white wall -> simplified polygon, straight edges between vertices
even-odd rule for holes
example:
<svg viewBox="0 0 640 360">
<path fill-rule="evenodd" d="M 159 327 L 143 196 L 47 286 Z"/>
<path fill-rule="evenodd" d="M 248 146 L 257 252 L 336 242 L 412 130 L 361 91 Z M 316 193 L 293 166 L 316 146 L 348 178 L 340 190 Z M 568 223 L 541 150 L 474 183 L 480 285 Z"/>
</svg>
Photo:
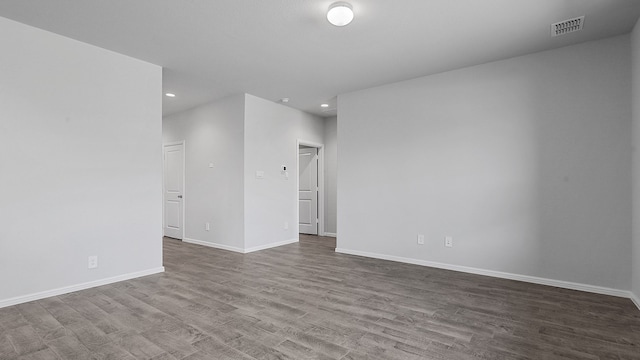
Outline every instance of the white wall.
<svg viewBox="0 0 640 360">
<path fill-rule="evenodd" d="M 237 95 L 192 109 L 163 119 L 163 143 L 185 140 L 185 236 L 187 241 L 200 241 L 240 251 L 244 248 L 243 166 L 244 136 L 244 95 Z M 205 230 L 205 222 L 210 222 L 210 231 Z M 214 167 L 209 169 L 209 163 L 213 163 Z"/>
<path fill-rule="evenodd" d="M 0 181 L 0 307 L 128 277 L 162 271 L 161 196 L 161 68 L 156 66 L 2 18 L 0 18 L 0 132 L 0 141 L 5 149 L 0 154 L 1 173 Z M 87 258 L 98 255 L 99 268 L 87 269 Z"/>
<path fill-rule="evenodd" d="M 167 143 L 182 140 L 186 141 L 185 240 L 241 252 L 251 251 L 297 240 L 297 200 L 296 173 L 297 138 L 318 143 L 323 141 L 323 120 L 315 116 L 247 94 L 240 94 L 164 118 L 163 123 L 163 142 Z M 287 165 L 289 176 L 287 180 L 280 172 L 280 165 Z M 264 179 L 257 180 L 255 174 L 257 170 L 264 171 Z M 205 222 L 211 222 L 210 232 L 205 230 Z M 214 169 L 207 167 L 210 162 L 214 163 Z M 289 228 L 284 230 L 284 222 L 288 222 Z"/>
<path fill-rule="evenodd" d="M 340 136 L 340 157 L 338 165 L 338 249 L 469 267 L 626 290 L 631 286 L 631 148 L 630 57 L 628 36 L 621 36 L 378 87 L 339 96 L 338 132 Z M 426 246 L 415 245 L 417 233 L 427 234 Z M 454 236 L 454 248 L 444 248 L 444 236 Z"/>
<path fill-rule="evenodd" d="M 636 306 L 640 307 L 640 216 L 637 215 L 640 213 L 640 19 L 636 24 L 631 36 L 632 62 L 632 79 L 633 85 L 632 96 L 633 118 L 633 144 L 634 148 L 633 157 L 633 250 L 632 285 L 632 291 L 635 297 Z"/>
<path fill-rule="evenodd" d="M 336 224 L 337 216 L 337 155 L 337 116 L 325 118 L 324 123 L 324 139 L 325 151 L 324 155 L 325 171 L 324 177 L 325 181 L 325 200 L 324 204 L 325 216 L 325 232 L 334 234 L 338 233 Z"/>
<path fill-rule="evenodd" d="M 251 250 L 278 243 L 298 240 L 297 207 L 298 198 L 296 181 L 297 167 L 297 139 L 300 139 L 321 144 L 323 140 L 323 120 L 316 116 L 247 94 L 245 100 L 245 124 L 244 161 L 245 177 L 244 182 L 245 234 L 245 248 Z M 281 165 L 286 165 L 289 173 L 289 179 L 285 178 L 280 171 Z M 264 179 L 256 179 L 255 171 L 264 171 Z M 289 225 L 288 229 L 283 229 L 286 221 Z"/>
</svg>

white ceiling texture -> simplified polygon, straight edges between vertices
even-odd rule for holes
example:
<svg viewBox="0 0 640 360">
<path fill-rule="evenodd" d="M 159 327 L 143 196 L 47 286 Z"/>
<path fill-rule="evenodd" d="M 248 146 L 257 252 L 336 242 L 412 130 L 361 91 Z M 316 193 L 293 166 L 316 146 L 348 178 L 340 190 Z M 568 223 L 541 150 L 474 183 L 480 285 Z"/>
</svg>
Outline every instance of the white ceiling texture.
<svg viewBox="0 0 640 360">
<path fill-rule="evenodd" d="M 162 66 L 164 91 L 176 93 L 176 98 L 163 98 L 163 114 L 167 115 L 233 94 L 244 92 L 274 101 L 286 97 L 290 98 L 288 106 L 323 116 L 335 115 L 335 96 L 346 92 L 592 40 L 628 33 L 640 15 L 640 0 L 350 0 L 355 13 L 355 20 L 347 27 L 334 27 L 326 19 L 326 11 L 333 0 L 0 0 L 0 16 L 4 17 Z M 550 37 L 550 23 L 585 15 L 584 30 L 558 37 Z M 324 101 L 332 103 L 328 112 L 319 107 Z"/>
</svg>

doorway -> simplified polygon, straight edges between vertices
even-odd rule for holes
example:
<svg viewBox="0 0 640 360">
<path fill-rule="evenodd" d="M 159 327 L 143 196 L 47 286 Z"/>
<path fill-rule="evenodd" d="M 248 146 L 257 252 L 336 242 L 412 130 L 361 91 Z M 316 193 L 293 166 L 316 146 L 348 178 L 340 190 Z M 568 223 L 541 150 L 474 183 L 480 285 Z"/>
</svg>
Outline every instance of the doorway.
<svg viewBox="0 0 640 360">
<path fill-rule="evenodd" d="M 298 153 L 299 164 L 298 171 L 298 203 L 299 233 L 314 235 L 318 235 L 318 163 L 317 148 L 300 145 Z"/>
<path fill-rule="evenodd" d="M 298 221 L 298 232 L 301 234 L 320 235 L 324 235 L 324 204 L 323 157 L 323 145 L 304 141 L 298 140 L 297 147 L 297 157 L 298 169 L 297 173 Z"/>
<path fill-rule="evenodd" d="M 184 163 L 184 141 L 165 144 L 163 146 L 163 232 L 164 236 L 182 240 L 184 236 L 184 170 L 185 172 Z"/>
</svg>

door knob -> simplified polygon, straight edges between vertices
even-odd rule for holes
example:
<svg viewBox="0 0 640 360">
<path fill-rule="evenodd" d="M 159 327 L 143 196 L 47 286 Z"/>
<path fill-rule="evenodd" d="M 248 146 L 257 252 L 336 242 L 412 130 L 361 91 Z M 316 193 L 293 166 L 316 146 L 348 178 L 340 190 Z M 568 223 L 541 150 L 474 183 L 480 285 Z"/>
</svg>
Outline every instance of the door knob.
<svg viewBox="0 0 640 360">
<path fill-rule="evenodd" d="M 176 196 L 180 199 L 181 199 L 184 197 L 181 195 Z"/>
</svg>

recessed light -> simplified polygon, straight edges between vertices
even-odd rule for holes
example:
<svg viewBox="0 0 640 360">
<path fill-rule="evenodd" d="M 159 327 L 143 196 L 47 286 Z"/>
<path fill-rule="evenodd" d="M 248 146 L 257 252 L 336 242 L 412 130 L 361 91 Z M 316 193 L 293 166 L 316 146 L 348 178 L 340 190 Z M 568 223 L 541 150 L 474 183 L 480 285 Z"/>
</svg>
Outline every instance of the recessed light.
<svg viewBox="0 0 640 360">
<path fill-rule="evenodd" d="M 175 97 L 176 95 L 172 93 L 166 93 L 165 96 L 170 97 Z"/>
<path fill-rule="evenodd" d="M 320 105 L 322 108 L 328 108 L 329 106 L 330 105 L 325 103 Z"/>
<path fill-rule="evenodd" d="M 287 97 L 283 98 L 282 97 L 279 101 L 282 103 L 288 103 L 290 99 Z"/>
</svg>

